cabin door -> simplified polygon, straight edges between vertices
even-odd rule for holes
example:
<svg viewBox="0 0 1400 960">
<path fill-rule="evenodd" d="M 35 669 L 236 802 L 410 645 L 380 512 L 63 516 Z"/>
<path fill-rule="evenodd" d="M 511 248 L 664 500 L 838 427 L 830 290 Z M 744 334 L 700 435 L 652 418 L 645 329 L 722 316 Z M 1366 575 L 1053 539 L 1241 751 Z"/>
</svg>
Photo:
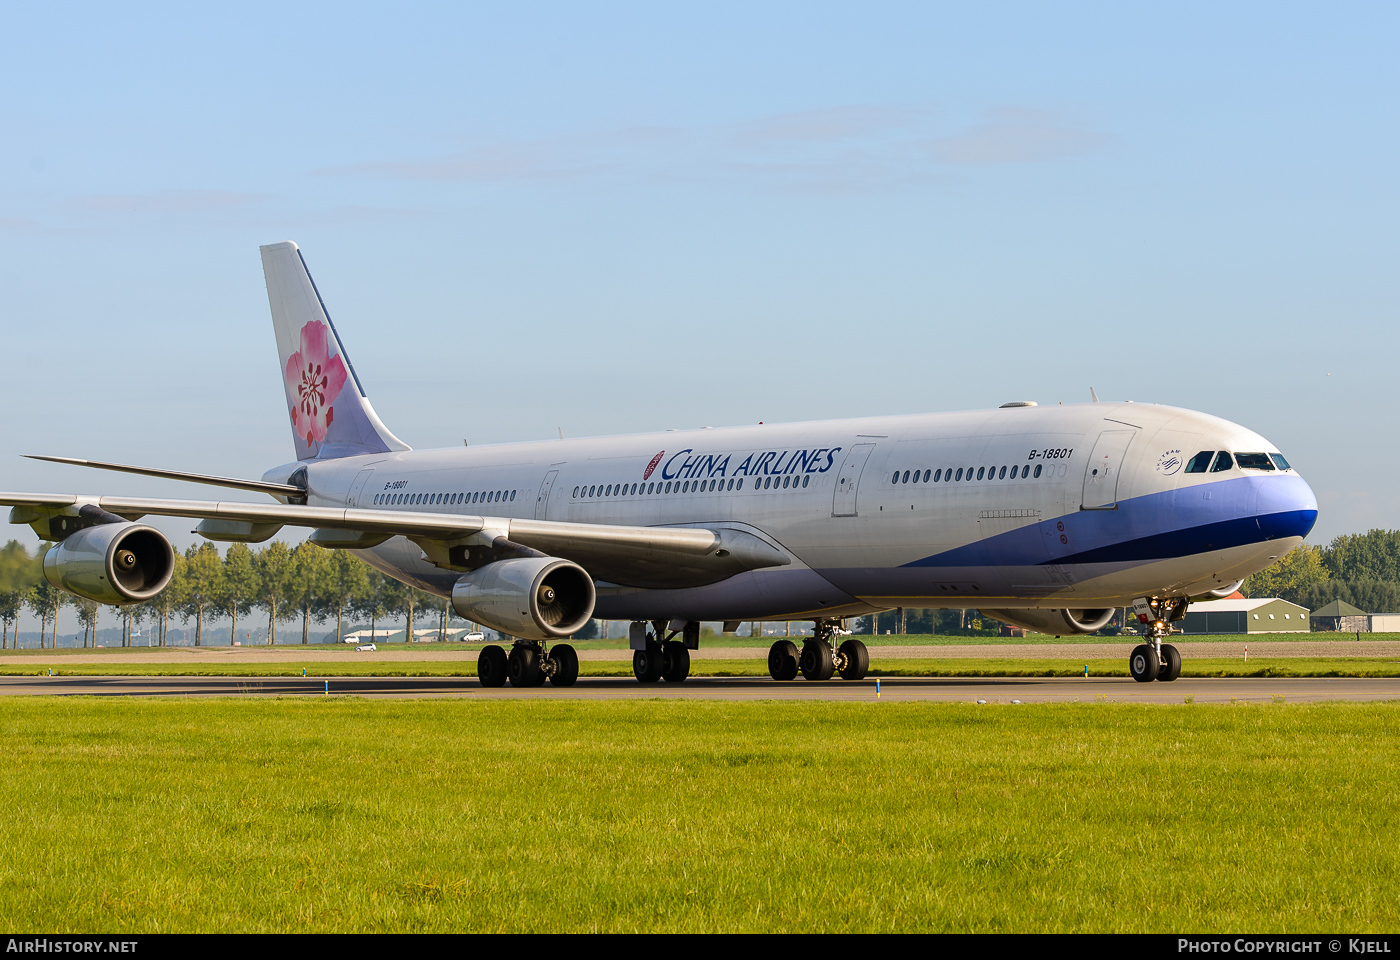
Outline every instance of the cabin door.
<svg viewBox="0 0 1400 960">
<path fill-rule="evenodd" d="M 1135 433 L 1131 430 L 1112 430 L 1101 433 L 1086 466 L 1083 487 L 1082 509 L 1089 510 L 1116 509 L 1118 482 L 1125 453 Z"/>
<path fill-rule="evenodd" d="M 832 516 L 857 516 L 857 494 L 862 471 L 876 444 L 870 443 L 854 445 L 847 455 L 839 472 L 834 496 Z"/>
<path fill-rule="evenodd" d="M 347 498 L 347 506 L 353 508 L 358 506 L 363 494 L 367 488 L 366 486 L 370 476 L 374 472 L 374 468 L 367 468 L 359 472 L 352 482 Z"/>
<path fill-rule="evenodd" d="M 555 469 L 550 471 L 542 482 L 535 507 L 534 519 L 545 520 L 551 489 L 559 471 Z"/>
</svg>

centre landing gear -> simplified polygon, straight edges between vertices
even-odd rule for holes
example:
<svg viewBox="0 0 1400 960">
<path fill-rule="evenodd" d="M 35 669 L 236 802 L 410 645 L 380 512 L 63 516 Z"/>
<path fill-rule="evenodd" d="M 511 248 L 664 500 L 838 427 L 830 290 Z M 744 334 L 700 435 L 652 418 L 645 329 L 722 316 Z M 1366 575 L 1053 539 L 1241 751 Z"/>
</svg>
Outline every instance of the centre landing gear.
<svg viewBox="0 0 1400 960">
<path fill-rule="evenodd" d="M 859 680 L 866 677 L 869 667 L 868 651 L 863 642 L 852 638 L 845 641 L 833 652 L 830 640 L 834 631 L 834 621 L 818 618 L 813 637 L 805 641 L 800 654 L 792 640 L 782 639 L 770 646 L 768 661 L 770 675 L 774 680 L 785 681 L 795 679 L 799 672 L 809 681 L 827 680 L 838 673 L 845 680 Z"/>
<path fill-rule="evenodd" d="M 1172 645 L 1161 642 L 1177 630 L 1170 624 L 1183 618 L 1189 601 L 1185 598 L 1145 598 L 1135 601 L 1134 608 L 1140 623 L 1145 625 L 1144 635 L 1148 642 L 1134 647 L 1129 658 L 1130 673 L 1135 681 L 1146 683 L 1156 680 L 1167 682 L 1176 680 L 1180 674 L 1182 663 L 1180 652 Z"/>
<path fill-rule="evenodd" d="M 579 669 L 577 652 L 570 644 L 557 644 L 546 650 L 541 643 L 529 641 L 516 641 L 508 655 L 499 645 L 490 645 L 482 649 L 478 659 L 478 679 L 483 687 L 503 687 L 507 681 L 516 688 L 542 686 L 547 679 L 553 686 L 570 687 L 577 681 Z"/>
<path fill-rule="evenodd" d="M 633 662 L 634 674 L 639 682 L 652 683 L 663 680 L 669 683 L 682 683 L 688 678 L 691 665 L 690 649 L 698 649 L 699 621 L 669 621 L 672 630 L 666 633 L 668 621 L 658 619 L 650 624 L 640 621 L 632 623 Z M 679 633 L 685 640 L 674 639 Z"/>
</svg>

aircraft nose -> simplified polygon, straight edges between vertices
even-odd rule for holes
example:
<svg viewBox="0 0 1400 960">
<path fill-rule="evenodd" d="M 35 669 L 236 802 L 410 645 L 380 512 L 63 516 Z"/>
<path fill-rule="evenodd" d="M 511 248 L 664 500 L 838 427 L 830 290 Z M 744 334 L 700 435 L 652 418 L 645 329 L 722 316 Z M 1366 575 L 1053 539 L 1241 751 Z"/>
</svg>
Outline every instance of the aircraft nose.
<svg viewBox="0 0 1400 960">
<path fill-rule="evenodd" d="M 1315 494 L 1305 480 L 1294 473 L 1264 478 L 1258 485 L 1255 514 L 1261 529 L 1269 539 L 1288 537 L 1306 537 L 1316 522 L 1318 506 Z"/>
</svg>

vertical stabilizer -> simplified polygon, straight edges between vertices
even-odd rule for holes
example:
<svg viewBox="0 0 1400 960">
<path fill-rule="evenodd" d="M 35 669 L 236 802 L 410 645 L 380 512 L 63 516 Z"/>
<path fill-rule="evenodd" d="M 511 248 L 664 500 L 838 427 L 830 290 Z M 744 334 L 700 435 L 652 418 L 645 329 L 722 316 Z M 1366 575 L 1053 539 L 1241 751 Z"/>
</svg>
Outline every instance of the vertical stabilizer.
<svg viewBox="0 0 1400 960">
<path fill-rule="evenodd" d="M 382 424 L 364 392 L 296 244 L 289 241 L 260 247 L 261 256 L 298 460 L 325 459 L 411 449 Z"/>
</svg>

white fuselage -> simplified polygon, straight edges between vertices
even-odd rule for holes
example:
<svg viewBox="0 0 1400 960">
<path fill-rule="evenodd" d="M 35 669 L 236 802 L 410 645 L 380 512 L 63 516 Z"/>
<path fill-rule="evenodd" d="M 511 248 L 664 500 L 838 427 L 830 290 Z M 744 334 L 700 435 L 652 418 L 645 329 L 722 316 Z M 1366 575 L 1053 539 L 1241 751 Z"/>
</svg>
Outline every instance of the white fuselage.
<svg viewBox="0 0 1400 960">
<path fill-rule="evenodd" d="M 846 616 L 893 607 L 1101 607 L 1126 604 L 1141 596 L 1197 596 L 1232 583 L 1266 566 L 1305 537 L 1316 517 L 1316 499 L 1296 472 L 1278 467 L 1186 473 L 1185 462 L 1202 451 L 1274 454 L 1278 449 L 1254 432 L 1206 414 L 1151 404 L 1097 403 L 715 429 L 389 453 L 289 464 L 266 475 L 274 480 L 306 465 L 309 504 L 605 524 L 730 527 L 761 537 L 794 558 L 790 566 L 752 571 L 701 588 L 657 589 L 598 582 L 597 615 L 605 618 L 725 620 Z M 360 555 L 387 574 L 446 596 L 459 574 L 429 564 L 417 546 L 400 536 Z"/>
</svg>

